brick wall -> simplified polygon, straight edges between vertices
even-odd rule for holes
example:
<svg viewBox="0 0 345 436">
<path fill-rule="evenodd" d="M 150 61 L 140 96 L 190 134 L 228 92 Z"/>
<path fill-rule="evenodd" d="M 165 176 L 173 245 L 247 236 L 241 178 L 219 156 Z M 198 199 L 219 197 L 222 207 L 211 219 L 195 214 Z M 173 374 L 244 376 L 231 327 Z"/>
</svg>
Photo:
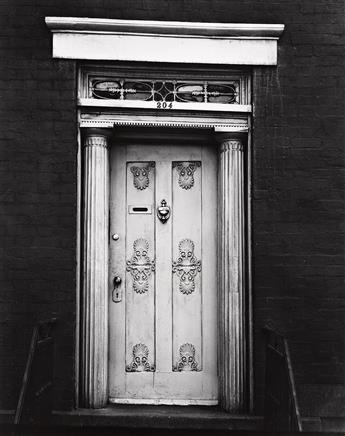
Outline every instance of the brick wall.
<svg viewBox="0 0 345 436">
<path fill-rule="evenodd" d="M 0 409 L 15 408 L 32 327 L 35 320 L 55 314 L 60 320 L 57 330 L 57 361 L 56 407 L 70 409 L 74 400 L 74 360 L 76 305 L 75 290 L 76 262 L 76 62 L 51 59 L 51 36 L 44 23 L 44 16 L 77 16 L 109 18 L 237 22 L 285 23 L 286 29 L 279 44 L 278 68 L 254 68 L 253 75 L 255 113 L 253 139 L 253 239 L 256 409 L 261 412 L 263 379 L 262 326 L 267 323 L 275 324 L 291 341 L 298 383 L 321 384 L 339 384 L 344 382 L 344 188 L 343 95 L 340 91 L 344 76 L 343 1 L 327 0 L 251 0 L 118 0 L 1 0 L 0 5 L 1 24 L 0 29 L 0 113 L 1 243 Z"/>
<path fill-rule="evenodd" d="M 76 69 L 74 63 L 51 60 L 51 42 L 43 21 L 44 12 L 30 6 L 30 2 L 1 2 L 0 14 L 2 18 L 0 45 L 1 49 L 1 66 L 0 93 L 1 125 L 0 134 L 1 238 L 1 294 L 0 409 L 15 408 L 28 350 L 32 327 L 35 321 L 54 315 L 59 317 L 56 363 L 58 369 L 57 396 L 62 404 L 71 407 L 73 403 L 73 368 L 75 308 L 76 224 L 76 125 L 75 91 Z"/>
</svg>

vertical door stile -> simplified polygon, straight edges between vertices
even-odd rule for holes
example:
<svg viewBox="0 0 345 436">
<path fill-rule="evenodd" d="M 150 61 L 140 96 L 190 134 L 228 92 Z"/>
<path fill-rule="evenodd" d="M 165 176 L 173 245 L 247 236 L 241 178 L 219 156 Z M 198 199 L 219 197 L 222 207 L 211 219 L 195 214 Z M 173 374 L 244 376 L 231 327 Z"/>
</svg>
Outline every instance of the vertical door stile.
<svg viewBox="0 0 345 436">
<path fill-rule="evenodd" d="M 217 309 L 217 269 L 218 265 L 217 254 L 217 242 L 218 238 L 217 231 L 217 181 L 216 177 L 217 169 L 217 155 L 212 148 L 205 146 L 202 149 L 202 161 L 203 165 L 202 174 L 202 215 L 201 219 L 202 229 L 202 270 L 203 274 L 202 279 L 202 286 L 201 305 L 202 309 L 203 355 L 203 369 L 205 374 L 203 380 L 203 388 L 217 398 Z"/>
<path fill-rule="evenodd" d="M 123 375 L 125 363 L 125 335 L 118 333 L 123 331 L 125 322 L 126 300 L 125 290 L 126 284 L 126 214 L 127 214 L 125 202 L 126 196 L 126 146 L 118 144 L 112 148 L 111 159 L 111 163 L 112 169 L 111 173 L 110 198 L 110 243 L 109 288 L 111 292 L 109 326 L 109 336 L 110 340 L 109 355 L 109 367 L 110 379 L 117 379 L 117 384 L 110 383 L 110 397 L 115 397 L 121 392 L 125 391 L 125 379 Z M 114 285 L 113 281 L 115 276 L 119 276 L 122 280 L 121 288 L 122 298 L 119 303 L 114 303 L 113 298 Z M 112 235 L 118 235 L 118 239 L 114 240 Z"/>
<path fill-rule="evenodd" d="M 172 256 L 171 235 L 172 217 L 164 223 L 160 222 L 156 217 L 156 251 L 157 255 L 156 264 L 156 285 L 157 289 L 156 298 L 156 320 L 157 326 L 156 333 L 157 367 L 157 371 L 161 373 L 171 373 L 172 329 L 172 275 L 171 268 Z M 166 200 L 168 206 L 172 206 L 171 183 L 171 163 L 166 161 L 156 161 L 157 172 L 156 183 L 156 193 L 157 191 L 155 210 L 162 200 Z M 159 379 L 155 383 L 160 384 Z M 172 209 L 172 215 L 175 210 Z M 162 381 L 166 382 L 166 379 Z"/>
</svg>

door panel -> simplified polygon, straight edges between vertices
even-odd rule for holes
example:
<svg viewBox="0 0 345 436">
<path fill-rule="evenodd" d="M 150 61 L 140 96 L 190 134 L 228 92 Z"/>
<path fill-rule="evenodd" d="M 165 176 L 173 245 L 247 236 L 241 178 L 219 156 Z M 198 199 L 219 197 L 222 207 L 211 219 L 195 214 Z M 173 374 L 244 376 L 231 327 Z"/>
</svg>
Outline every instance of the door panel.
<svg viewBox="0 0 345 436">
<path fill-rule="evenodd" d="M 188 404 L 217 404 L 217 366 L 216 273 L 217 269 L 216 244 L 217 203 L 216 198 L 216 150 L 206 145 L 179 145 L 169 144 L 159 145 L 125 144 L 113 146 L 111 161 L 111 233 L 120 235 L 118 240 L 110 239 L 110 288 L 114 289 L 112 278 L 118 274 L 124 281 L 116 289 L 117 295 L 123 295 L 119 302 L 110 301 L 110 326 L 109 387 L 110 401 L 127 403 Z M 169 218 L 164 224 L 157 218 L 157 208 L 163 199 L 171 209 Z"/>
<path fill-rule="evenodd" d="M 127 162 L 127 178 L 126 189 L 127 195 L 126 204 L 127 208 L 126 239 L 126 284 L 125 289 L 126 323 L 126 372 L 155 371 L 155 294 L 156 290 L 155 283 L 155 219 L 152 207 L 155 203 L 155 162 Z"/>
<path fill-rule="evenodd" d="M 201 253 L 201 179 L 202 169 L 200 161 L 190 161 L 180 162 L 172 161 L 172 197 L 174 209 L 172 217 L 172 230 L 173 260 L 172 264 L 173 278 L 173 302 L 172 306 L 173 316 L 173 360 L 172 371 L 202 371 L 202 365 L 201 292 L 201 274 L 202 270 Z"/>
</svg>

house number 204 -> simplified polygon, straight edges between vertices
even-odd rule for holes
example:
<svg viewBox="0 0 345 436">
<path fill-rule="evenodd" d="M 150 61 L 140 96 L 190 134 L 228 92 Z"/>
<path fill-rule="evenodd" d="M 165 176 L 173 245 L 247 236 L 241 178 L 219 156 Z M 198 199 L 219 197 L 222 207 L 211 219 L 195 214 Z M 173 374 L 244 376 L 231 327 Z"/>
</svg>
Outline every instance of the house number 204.
<svg viewBox="0 0 345 436">
<path fill-rule="evenodd" d="M 157 109 L 172 109 L 173 107 L 173 103 L 171 102 L 159 102 L 161 101 L 157 102 Z"/>
</svg>

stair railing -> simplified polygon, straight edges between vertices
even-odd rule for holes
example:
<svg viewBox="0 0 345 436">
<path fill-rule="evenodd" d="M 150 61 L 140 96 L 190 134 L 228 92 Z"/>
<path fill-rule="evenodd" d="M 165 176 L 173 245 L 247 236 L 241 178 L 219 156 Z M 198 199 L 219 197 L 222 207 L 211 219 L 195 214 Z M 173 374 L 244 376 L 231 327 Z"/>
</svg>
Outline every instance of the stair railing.
<svg viewBox="0 0 345 436">
<path fill-rule="evenodd" d="M 14 420 L 15 425 L 22 424 L 26 425 L 41 424 L 49 424 L 52 408 L 53 396 L 52 398 L 53 379 L 54 345 L 53 328 L 57 320 L 56 317 L 52 319 L 38 323 L 34 326 L 26 365 Z"/>
<path fill-rule="evenodd" d="M 302 424 L 299 409 L 295 384 L 288 343 L 286 338 L 269 327 L 267 325 L 264 329 L 266 340 L 266 357 L 265 380 L 264 424 L 266 431 L 283 432 L 302 432 Z"/>
</svg>

